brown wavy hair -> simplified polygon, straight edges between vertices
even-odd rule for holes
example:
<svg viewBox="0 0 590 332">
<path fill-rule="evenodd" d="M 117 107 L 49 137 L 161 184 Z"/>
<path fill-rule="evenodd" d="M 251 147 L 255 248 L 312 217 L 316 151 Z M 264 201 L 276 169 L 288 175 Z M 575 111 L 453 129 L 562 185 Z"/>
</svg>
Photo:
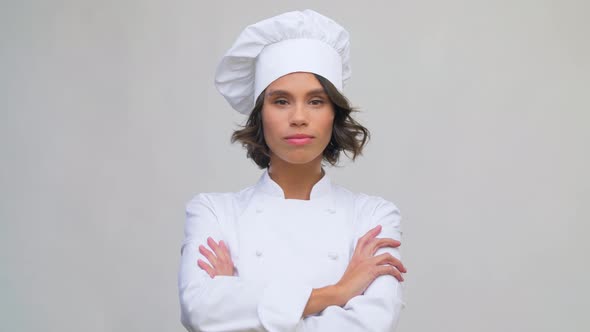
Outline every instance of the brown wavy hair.
<svg viewBox="0 0 590 332">
<path fill-rule="evenodd" d="M 332 134 L 330 141 L 323 152 L 323 159 L 332 165 L 337 165 L 341 151 L 354 161 L 358 155 L 362 155 L 362 150 L 370 138 L 370 131 L 352 118 L 351 114 L 359 111 L 351 106 L 347 98 L 339 92 L 331 82 L 320 75 L 313 74 L 318 80 L 331 101 L 335 112 Z M 232 134 L 231 139 L 232 144 L 238 141 L 247 149 L 247 157 L 252 159 L 261 169 L 268 168 L 270 160 L 269 148 L 264 139 L 262 117 L 262 110 L 264 102 L 265 89 L 257 99 L 254 107 L 246 123 L 242 128 L 237 130 Z"/>
</svg>

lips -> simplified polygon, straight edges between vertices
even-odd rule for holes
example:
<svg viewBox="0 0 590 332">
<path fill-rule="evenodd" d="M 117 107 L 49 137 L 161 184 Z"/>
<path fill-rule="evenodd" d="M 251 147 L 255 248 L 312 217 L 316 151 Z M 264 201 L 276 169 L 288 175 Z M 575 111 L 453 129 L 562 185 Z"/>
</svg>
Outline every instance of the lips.
<svg viewBox="0 0 590 332">
<path fill-rule="evenodd" d="M 314 137 L 310 135 L 304 134 L 294 134 L 296 135 L 292 135 L 285 137 L 285 139 L 289 144 L 296 145 L 304 145 L 310 143 L 313 139 Z"/>
<path fill-rule="evenodd" d="M 294 134 L 296 135 L 287 136 L 286 139 L 296 139 L 309 138 L 313 138 L 313 136 L 305 134 Z"/>
</svg>

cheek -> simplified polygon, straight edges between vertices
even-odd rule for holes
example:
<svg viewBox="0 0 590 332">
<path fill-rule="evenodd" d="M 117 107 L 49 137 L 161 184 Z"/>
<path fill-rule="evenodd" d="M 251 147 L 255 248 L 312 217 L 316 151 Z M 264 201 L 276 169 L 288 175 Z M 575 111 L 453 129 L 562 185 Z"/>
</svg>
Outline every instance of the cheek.
<svg viewBox="0 0 590 332">
<path fill-rule="evenodd" d="M 331 138 L 333 129 L 334 120 L 334 116 L 333 116 L 331 117 L 330 117 L 323 122 L 322 130 L 328 134 L 328 140 Z"/>
<path fill-rule="evenodd" d="M 277 119 L 270 116 L 264 112 L 262 114 L 262 121 L 263 133 L 265 140 L 268 144 L 269 141 L 272 142 L 276 132 L 277 132 L 278 127 L 278 123 Z"/>
</svg>

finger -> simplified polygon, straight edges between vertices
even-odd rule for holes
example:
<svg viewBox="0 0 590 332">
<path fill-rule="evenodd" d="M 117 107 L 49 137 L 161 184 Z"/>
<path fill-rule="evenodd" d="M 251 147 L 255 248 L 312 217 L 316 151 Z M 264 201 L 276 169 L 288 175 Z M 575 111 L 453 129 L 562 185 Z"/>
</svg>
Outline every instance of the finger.
<svg viewBox="0 0 590 332">
<path fill-rule="evenodd" d="M 217 258 L 212 252 L 202 245 L 199 246 L 199 251 L 202 255 L 206 257 L 210 264 L 215 267 L 216 266 L 218 265 L 218 260 Z"/>
<path fill-rule="evenodd" d="M 215 242 L 212 238 L 208 238 L 207 242 L 210 247 L 215 255 L 217 259 L 217 261 L 223 264 L 223 263 L 227 262 L 228 255 L 226 254 L 224 249 L 221 245 L 222 240 L 219 243 Z"/>
<path fill-rule="evenodd" d="M 386 257 L 382 264 L 387 264 L 391 265 L 395 267 L 401 272 L 406 273 L 407 271 L 405 267 L 401 261 L 395 257 L 390 254 L 386 254 L 389 256 L 386 256 Z"/>
<path fill-rule="evenodd" d="M 198 258 L 197 262 L 198 266 L 203 270 L 212 278 L 216 275 L 215 274 L 213 268 L 208 264 L 202 260 Z"/>
<path fill-rule="evenodd" d="M 229 250 L 229 249 L 223 240 L 220 240 L 219 245 L 219 253 L 217 256 L 219 257 L 220 255 L 222 259 L 227 262 L 231 262 L 231 256 Z"/>
<path fill-rule="evenodd" d="M 361 247 L 361 248 L 365 247 L 368 242 L 374 238 L 380 233 L 382 228 L 381 225 L 377 225 L 377 226 L 371 229 L 360 238 L 359 239 L 357 243 L 357 247 Z"/>
<path fill-rule="evenodd" d="M 388 264 L 395 267 L 400 271 L 406 273 L 407 271 L 401 261 L 389 253 L 383 253 L 373 258 L 376 265 L 383 265 Z"/>
<path fill-rule="evenodd" d="M 374 255 L 377 250 L 384 247 L 390 247 L 395 248 L 400 246 L 401 242 L 391 238 L 377 238 L 372 242 L 371 246 L 372 245 L 371 255 Z"/>
<path fill-rule="evenodd" d="M 214 251 L 218 251 L 218 245 L 216 241 L 213 238 L 209 237 L 208 236 L 207 243 L 212 250 Z"/>
<path fill-rule="evenodd" d="M 382 275 L 390 275 L 396 278 L 399 282 L 403 282 L 404 280 L 403 276 L 402 275 L 399 270 L 398 270 L 394 267 L 390 265 L 381 265 L 376 268 L 376 273 L 381 276 Z"/>
</svg>

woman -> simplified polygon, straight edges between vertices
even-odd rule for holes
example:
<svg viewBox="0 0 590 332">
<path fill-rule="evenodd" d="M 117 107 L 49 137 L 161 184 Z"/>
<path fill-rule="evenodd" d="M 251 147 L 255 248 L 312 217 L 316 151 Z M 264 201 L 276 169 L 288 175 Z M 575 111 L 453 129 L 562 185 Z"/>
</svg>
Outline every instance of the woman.
<svg viewBox="0 0 590 332">
<path fill-rule="evenodd" d="M 216 85 L 235 110 L 249 115 L 246 125 L 234 133 L 232 140 L 241 142 L 257 165 L 265 170 L 256 185 L 235 193 L 217 193 L 199 194 L 187 204 L 187 217 L 179 277 L 179 290 L 182 323 L 190 331 L 388 331 L 395 329 L 403 304 L 400 283 L 406 270 L 399 259 L 400 217 L 398 209 L 391 203 L 379 197 L 353 193 L 331 182 L 322 167 L 322 160 L 335 165 L 341 152 L 349 152 L 354 160 L 367 141 L 368 131 L 350 117 L 351 108 L 341 91 L 350 74 L 348 33 L 337 23 L 311 10 L 282 14 L 247 27 L 221 61 L 216 74 Z"/>
</svg>

